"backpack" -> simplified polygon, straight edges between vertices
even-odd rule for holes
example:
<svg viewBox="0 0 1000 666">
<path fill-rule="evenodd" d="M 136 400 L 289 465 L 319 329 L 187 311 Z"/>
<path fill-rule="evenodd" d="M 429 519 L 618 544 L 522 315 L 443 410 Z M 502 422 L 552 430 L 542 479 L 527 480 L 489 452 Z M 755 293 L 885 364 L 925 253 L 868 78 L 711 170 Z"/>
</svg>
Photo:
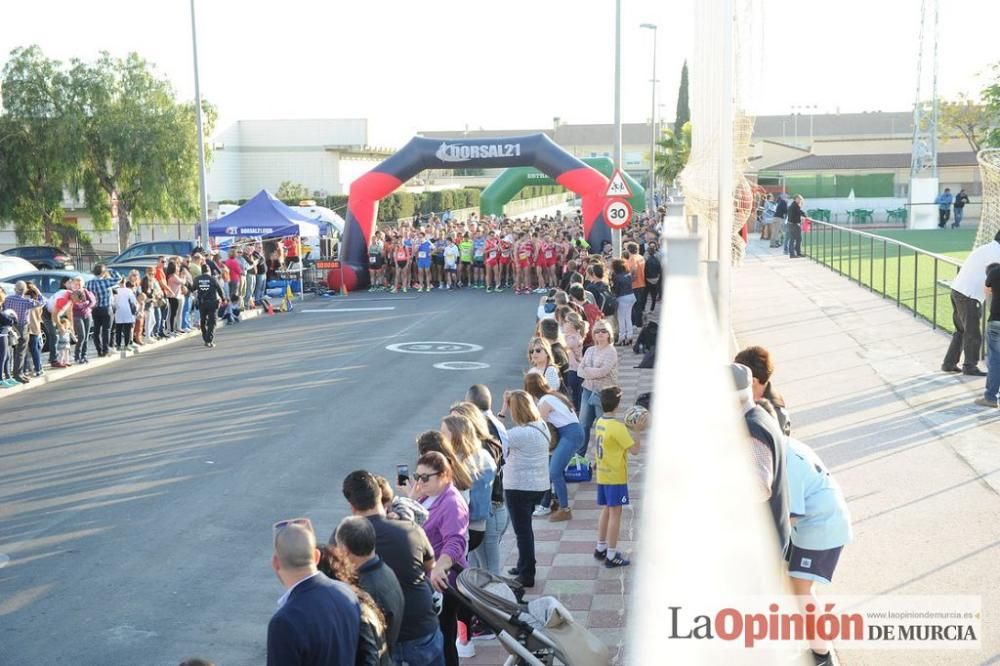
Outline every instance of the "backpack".
<svg viewBox="0 0 1000 666">
<path fill-rule="evenodd" d="M 617 298 L 610 290 L 607 285 L 602 283 L 598 291 L 599 299 L 596 299 L 603 315 L 608 316 L 614 316 L 617 312 L 617 307 L 618 303 Z"/>
</svg>

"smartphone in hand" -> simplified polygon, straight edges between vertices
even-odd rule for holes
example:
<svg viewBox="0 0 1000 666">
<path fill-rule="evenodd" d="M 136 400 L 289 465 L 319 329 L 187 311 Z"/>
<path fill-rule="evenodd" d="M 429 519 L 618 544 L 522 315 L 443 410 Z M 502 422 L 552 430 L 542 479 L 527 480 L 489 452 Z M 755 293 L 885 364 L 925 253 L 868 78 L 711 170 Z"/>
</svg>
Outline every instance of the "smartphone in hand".
<svg viewBox="0 0 1000 666">
<path fill-rule="evenodd" d="M 408 465 L 402 464 L 397 464 L 397 485 L 402 487 L 406 486 L 409 479 L 409 474 Z"/>
</svg>

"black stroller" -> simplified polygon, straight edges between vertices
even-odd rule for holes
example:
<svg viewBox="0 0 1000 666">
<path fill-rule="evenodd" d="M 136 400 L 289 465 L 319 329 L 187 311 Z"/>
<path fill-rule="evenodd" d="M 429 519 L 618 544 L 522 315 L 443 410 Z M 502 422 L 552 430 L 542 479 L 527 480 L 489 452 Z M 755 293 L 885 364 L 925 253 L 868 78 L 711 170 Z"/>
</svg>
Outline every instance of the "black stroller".
<svg viewBox="0 0 1000 666">
<path fill-rule="evenodd" d="M 559 663 L 568 666 L 608 666 L 609 652 L 607 646 L 585 628 L 574 622 L 571 614 L 554 596 L 543 597 L 526 602 L 522 601 L 524 592 L 517 584 L 481 569 L 467 569 L 458 574 L 456 587 L 449 590 L 460 602 L 471 610 L 497 634 L 497 638 L 510 655 L 504 666 L 552 666 Z"/>
</svg>

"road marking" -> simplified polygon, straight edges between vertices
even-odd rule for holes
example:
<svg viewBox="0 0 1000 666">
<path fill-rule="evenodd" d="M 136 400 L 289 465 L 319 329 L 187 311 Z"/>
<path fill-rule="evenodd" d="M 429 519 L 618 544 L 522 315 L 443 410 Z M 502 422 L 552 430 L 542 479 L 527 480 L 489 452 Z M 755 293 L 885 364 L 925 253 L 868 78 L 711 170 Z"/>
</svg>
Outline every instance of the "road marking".
<svg viewBox="0 0 1000 666">
<path fill-rule="evenodd" d="M 442 362 L 433 365 L 433 368 L 445 370 L 473 370 L 484 369 L 490 367 L 488 363 L 465 361 L 451 361 L 447 362 Z"/>
<path fill-rule="evenodd" d="M 416 342 L 395 343 L 386 346 L 386 350 L 402 353 L 425 354 L 448 354 L 469 353 L 483 350 L 482 346 L 470 343 L 439 341 L 420 341 Z"/>
<path fill-rule="evenodd" d="M 0 569 L 4 568 L 9 562 L 10 561 L 10 557 L 8 555 L 0 553 Z"/>
<path fill-rule="evenodd" d="M 394 310 L 396 306 L 387 306 L 383 307 L 371 307 L 349 308 L 310 309 L 305 309 L 301 311 L 304 313 L 317 313 L 340 312 L 352 312 L 375 311 L 385 311 Z"/>
<path fill-rule="evenodd" d="M 385 297 L 363 298 L 348 297 L 348 301 L 352 303 L 357 302 L 369 302 L 374 301 L 378 302 L 397 301 L 402 301 L 417 300 L 416 296 L 406 296 L 402 297 Z"/>
</svg>

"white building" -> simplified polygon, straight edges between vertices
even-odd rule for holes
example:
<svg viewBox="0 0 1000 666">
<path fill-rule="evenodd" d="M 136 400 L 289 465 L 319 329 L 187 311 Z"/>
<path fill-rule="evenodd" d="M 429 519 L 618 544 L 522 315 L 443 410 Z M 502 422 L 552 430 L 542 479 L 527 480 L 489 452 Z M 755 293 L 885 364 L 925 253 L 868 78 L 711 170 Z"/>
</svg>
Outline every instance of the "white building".
<svg viewBox="0 0 1000 666">
<path fill-rule="evenodd" d="M 275 192 L 283 181 L 305 186 L 313 199 L 335 194 L 346 194 L 351 183 L 391 154 L 393 149 L 372 147 L 368 119 L 317 119 L 289 120 L 240 120 L 219 132 L 212 139 L 212 159 L 207 172 L 208 199 L 212 202 L 237 201 L 250 198 L 263 188 Z"/>
</svg>

